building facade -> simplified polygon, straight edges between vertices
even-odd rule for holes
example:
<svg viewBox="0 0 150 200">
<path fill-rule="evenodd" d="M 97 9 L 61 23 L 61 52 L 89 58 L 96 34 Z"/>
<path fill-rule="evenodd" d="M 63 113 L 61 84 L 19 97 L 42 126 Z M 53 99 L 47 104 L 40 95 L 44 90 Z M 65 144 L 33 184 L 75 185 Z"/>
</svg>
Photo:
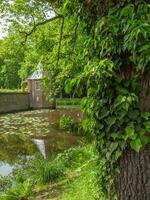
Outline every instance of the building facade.
<svg viewBox="0 0 150 200">
<path fill-rule="evenodd" d="M 39 62 L 37 71 L 33 72 L 27 79 L 27 85 L 28 91 L 30 94 L 30 104 L 31 108 L 51 108 L 53 107 L 52 103 L 49 103 L 44 94 L 41 86 L 41 82 L 43 77 L 43 70 L 41 62 L 40 64 Z"/>
</svg>

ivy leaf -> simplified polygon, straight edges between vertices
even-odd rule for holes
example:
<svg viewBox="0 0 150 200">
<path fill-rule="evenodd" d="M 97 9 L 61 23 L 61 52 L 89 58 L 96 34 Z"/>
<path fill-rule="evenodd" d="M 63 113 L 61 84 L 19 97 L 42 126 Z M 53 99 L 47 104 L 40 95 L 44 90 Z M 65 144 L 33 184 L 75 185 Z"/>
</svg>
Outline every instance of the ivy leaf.
<svg viewBox="0 0 150 200">
<path fill-rule="evenodd" d="M 126 101 L 126 97 L 121 95 L 120 94 L 117 98 L 117 103 L 120 104 L 121 104 Z"/>
<path fill-rule="evenodd" d="M 144 146 L 149 142 L 147 141 L 149 141 L 147 136 L 143 135 L 140 135 L 140 139 L 143 147 Z"/>
<path fill-rule="evenodd" d="M 144 112 L 142 116 L 144 119 L 148 120 L 150 116 L 150 113 L 148 112 Z"/>
<path fill-rule="evenodd" d="M 99 120 L 100 120 L 108 116 L 109 114 L 109 112 L 106 107 L 104 107 L 101 112 L 100 115 Z"/>
<path fill-rule="evenodd" d="M 110 117 L 108 117 L 105 121 L 109 126 L 110 128 L 116 121 L 116 117 L 112 116 Z"/>
<path fill-rule="evenodd" d="M 139 115 L 139 111 L 137 110 L 133 110 L 129 112 L 128 115 L 130 119 L 136 119 Z"/>
<path fill-rule="evenodd" d="M 119 111 L 117 115 L 117 117 L 119 120 L 119 121 L 123 119 L 127 113 L 126 111 L 122 109 L 122 110 Z"/>
<path fill-rule="evenodd" d="M 141 129 L 139 133 L 140 133 L 141 137 L 143 135 L 145 135 L 145 129 Z"/>
<path fill-rule="evenodd" d="M 143 146 L 141 142 L 140 138 L 136 138 L 138 139 L 131 141 L 130 145 L 132 149 L 136 151 L 137 152 L 139 152 L 142 146 Z"/>
<path fill-rule="evenodd" d="M 110 149 L 111 153 L 115 151 L 116 150 L 118 146 L 118 142 L 112 142 L 110 145 Z"/>
<path fill-rule="evenodd" d="M 145 124 L 145 127 L 146 131 L 150 132 L 150 122 L 145 122 L 144 126 Z"/>
<path fill-rule="evenodd" d="M 85 108 L 87 104 L 88 100 L 85 96 L 84 99 L 83 97 L 80 103 L 81 108 Z"/>
<path fill-rule="evenodd" d="M 146 51 L 150 49 L 150 45 L 148 44 L 144 45 L 139 49 L 139 51 L 140 53 L 144 51 Z"/>
<path fill-rule="evenodd" d="M 135 140 L 136 138 L 135 130 L 133 126 L 127 126 L 125 130 L 126 130 L 126 133 L 129 139 Z"/>
<path fill-rule="evenodd" d="M 122 105 L 123 109 L 127 112 L 129 108 L 129 103 L 128 102 L 124 102 Z"/>
</svg>

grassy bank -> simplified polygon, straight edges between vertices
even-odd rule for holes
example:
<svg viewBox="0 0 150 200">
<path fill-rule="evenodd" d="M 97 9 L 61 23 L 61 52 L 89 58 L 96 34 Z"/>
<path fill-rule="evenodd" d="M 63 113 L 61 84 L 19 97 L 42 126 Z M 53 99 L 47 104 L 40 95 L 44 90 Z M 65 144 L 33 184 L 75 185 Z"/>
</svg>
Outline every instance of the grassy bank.
<svg viewBox="0 0 150 200">
<path fill-rule="evenodd" d="M 103 198 L 99 196 L 99 189 L 97 180 L 97 176 L 98 170 L 96 160 L 92 159 L 80 168 L 80 175 L 72 181 L 68 182 L 66 185 L 66 189 L 60 196 L 60 200 L 96 200 L 94 199 L 104 200 Z"/>
<path fill-rule="evenodd" d="M 5 185 L 4 190 L 2 195 L 1 193 L 0 199 L 4 200 L 39 199 L 37 198 L 46 199 L 52 199 L 55 195 L 55 199 L 66 200 L 77 200 L 75 199 L 83 200 L 85 199 L 94 200 L 98 193 L 98 183 L 96 182 L 97 170 L 96 159 L 94 144 L 86 144 L 86 145 L 70 149 L 50 160 L 35 160 L 28 164 L 28 166 L 23 169 L 17 169 L 14 174 L 13 178 L 6 180 L 8 178 L 1 180 L 0 184 L 3 185 L 2 182 L 5 181 Z M 8 188 L 6 188 L 6 183 L 8 183 Z"/>
</svg>

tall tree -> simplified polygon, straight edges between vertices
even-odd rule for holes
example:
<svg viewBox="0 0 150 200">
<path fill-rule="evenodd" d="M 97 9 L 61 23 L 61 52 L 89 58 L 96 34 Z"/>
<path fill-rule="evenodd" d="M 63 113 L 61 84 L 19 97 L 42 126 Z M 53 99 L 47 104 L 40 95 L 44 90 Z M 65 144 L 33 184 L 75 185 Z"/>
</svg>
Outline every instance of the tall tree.
<svg viewBox="0 0 150 200">
<path fill-rule="evenodd" d="M 20 88 L 21 83 L 21 79 L 19 76 L 18 72 L 20 68 L 22 62 L 24 58 L 24 49 L 20 47 L 20 45 L 18 41 L 16 40 L 16 36 L 10 35 L 8 39 L 7 37 L 6 39 L 1 41 L 0 46 L 0 56 L 1 60 L 0 65 L 0 88 L 7 88 L 11 89 Z"/>
</svg>

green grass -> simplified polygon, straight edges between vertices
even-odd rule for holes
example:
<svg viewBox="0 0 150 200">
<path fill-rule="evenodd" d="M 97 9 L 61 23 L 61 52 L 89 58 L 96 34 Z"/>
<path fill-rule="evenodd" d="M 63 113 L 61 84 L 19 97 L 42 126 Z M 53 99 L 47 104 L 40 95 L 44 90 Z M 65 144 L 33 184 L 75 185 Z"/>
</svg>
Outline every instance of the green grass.
<svg viewBox="0 0 150 200">
<path fill-rule="evenodd" d="M 80 98 L 61 98 L 63 99 L 60 98 L 56 100 L 56 102 L 57 106 L 61 106 L 70 105 L 79 105 L 81 100 Z"/>
<path fill-rule="evenodd" d="M 29 172 L 31 175 L 32 179 L 34 179 L 36 184 L 42 184 L 51 183 L 56 181 L 62 177 L 64 176 L 64 164 L 61 159 L 59 160 L 55 160 L 55 159 L 51 161 L 43 160 L 36 160 L 32 162 L 31 169 L 30 168 Z"/>
<path fill-rule="evenodd" d="M 60 197 L 60 200 L 96 200 L 94 199 L 101 200 L 105 200 L 102 194 L 100 194 L 98 181 L 97 177 L 98 169 L 96 162 L 97 161 L 92 161 L 87 164 L 86 166 L 86 163 L 84 168 L 83 166 L 83 168 L 80 173 L 81 173 L 79 177 L 75 178 L 75 180 L 74 181 L 70 181 L 67 185 L 66 183 L 66 189 L 62 194 Z"/>
</svg>

